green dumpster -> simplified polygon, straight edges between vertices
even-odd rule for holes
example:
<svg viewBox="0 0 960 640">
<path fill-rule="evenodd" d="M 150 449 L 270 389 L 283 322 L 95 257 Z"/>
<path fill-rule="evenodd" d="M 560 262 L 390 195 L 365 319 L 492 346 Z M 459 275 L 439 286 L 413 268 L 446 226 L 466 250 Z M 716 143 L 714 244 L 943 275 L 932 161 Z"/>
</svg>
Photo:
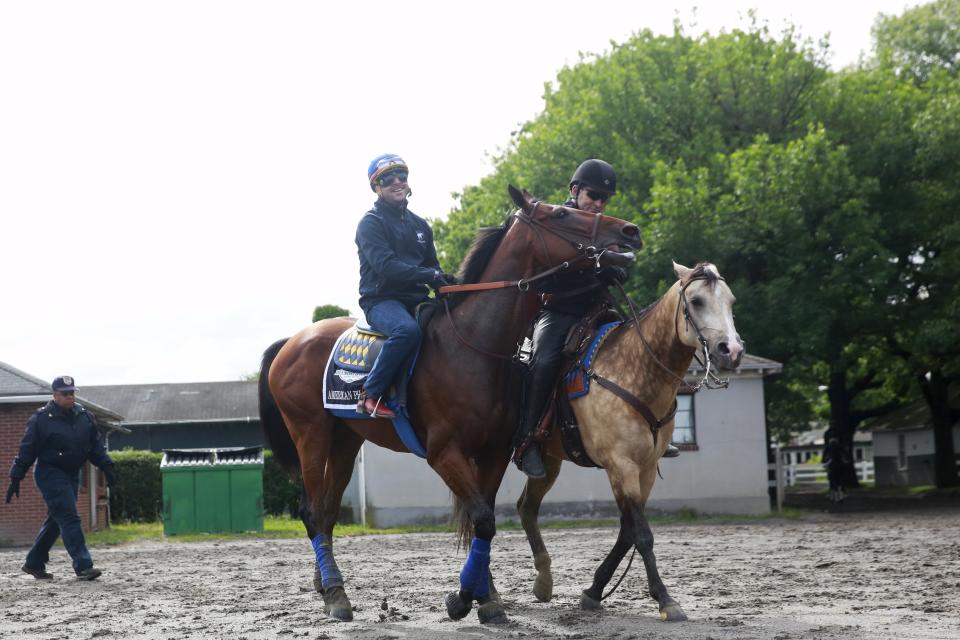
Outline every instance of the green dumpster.
<svg viewBox="0 0 960 640">
<path fill-rule="evenodd" d="M 263 531 L 263 447 L 249 447 L 244 448 L 196 449 L 165 449 L 161 463 L 164 533 L 168 535 L 201 532 L 217 533 L 224 532 Z"/>
</svg>

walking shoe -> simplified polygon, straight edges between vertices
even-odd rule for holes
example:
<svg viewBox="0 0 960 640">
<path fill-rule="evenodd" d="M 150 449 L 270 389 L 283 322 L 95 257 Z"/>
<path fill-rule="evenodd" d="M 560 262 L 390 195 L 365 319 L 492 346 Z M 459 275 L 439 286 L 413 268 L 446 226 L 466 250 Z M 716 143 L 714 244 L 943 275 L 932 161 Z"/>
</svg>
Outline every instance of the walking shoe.
<svg viewBox="0 0 960 640">
<path fill-rule="evenodd" d="M 53 575 L 47 572 L 46 572 L 44 568 L 34 568 L 24 564 L 21 568 L 23 572 L 32 575 L 35 579 L 42 580 L 49 580 L 53 578 Z"/>
<path fill-rule="evenodd" d="M 533 479 L 539 479 L 544 478 L 546 474 L 540 451 L 540 445 L 534 442 L 528 445 L 521 457 L 520 464 L 520 470 L 529 477 Z"/>
<path fill-rule="evenodd" d="M 662 457 L 665 458 L 677 458 L 680 454 L 680 450 L 675 446 L 671 444 L 668 444 L 666 449 Z"/>
<path fill-rule="evenodd" d="M 81 571 L 77 573 L 77 578 L 80 580 L 90 581 L 94 580 L 99 577 L 102 573 L 100 570 L 93 567 L 91 567 Z"/>
<path fill-rule="evenodd" d="M 362 402 L 362 406 L 358 407 L 359 412 L 366 413 L 375 418 L 385 418 L 392 419 L 396 417 L 395 413 L 383 402 L 383 397 L 375 399 L 371 397 L 366 397 Z"/>
</svg>

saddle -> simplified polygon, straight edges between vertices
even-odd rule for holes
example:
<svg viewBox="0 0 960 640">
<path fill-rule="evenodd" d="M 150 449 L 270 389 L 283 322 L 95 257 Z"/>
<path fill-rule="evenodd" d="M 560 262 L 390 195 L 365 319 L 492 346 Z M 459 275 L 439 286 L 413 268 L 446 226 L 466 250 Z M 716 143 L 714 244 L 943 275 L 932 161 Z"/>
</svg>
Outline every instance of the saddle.
<svg viewBox="0 0 960 640">
<path fill-rule="evenodd" d="M 622 316 L 603 302 L 596 306 L 569 330 L 562 353 L 566 360 L 552 396 L 547 405 L 532 439 L 537 442 L 546 442 L 555 426 L 559 428 L 562 445 L 568 458 L 579 466 L 595 468 L 600 467 L 586 453 L 576 419 L 570 401 L 589 392 L 589 378 L 584 374 L 589 369 L 594 355 L 611 330 L 622 323 Z M 528 443 L 523 443 L 517 450 L 515 456 L 518 460 Z"/>
<path fill-rule="evenodd" d="M 359 320 L 340 335 L 331 352 L 325 370 L 323 389 L 323 406 L 335 416 L 352 419 L 368 419 L 372 417 L 355 411 L 365 382 L 381 352 L 387 336 L 371 327 L 363 320 Z M 394 420 L 394 427 L 402 442 L 412 453 L 425 458 L 426 453 L 409 421 L 406 409 L 408 384 L 414 370 L 420 346 L 404 365 L 393 384 L 387 403 L 397 416 Z M 416 317 L 421 330 L 425 330 L 438 306 L 433 301 L 420 304 L 416 310 Z"/>
</svg>

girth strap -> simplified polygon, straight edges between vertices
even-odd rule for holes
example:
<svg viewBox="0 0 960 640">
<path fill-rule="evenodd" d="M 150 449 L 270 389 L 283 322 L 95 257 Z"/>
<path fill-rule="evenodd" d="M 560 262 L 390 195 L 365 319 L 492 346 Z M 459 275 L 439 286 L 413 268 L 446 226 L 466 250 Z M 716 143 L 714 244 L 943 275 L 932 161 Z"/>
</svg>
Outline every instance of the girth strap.
<svg viewBox="0 0 960 640">
<path fill-rule="evenodd" d="M 600 385 L 618 397 L 623 400 L 644 417 L 650 426 L 655 446 L 656 445 L 660 428 L 674 418 L 677 411 L 678 405 L 675 398 L 672 408 L 664 417 L 658 419 L 649 407 L 637 397 L 625 389 L 615 383 L 590 371 L 590 377 Z"/>
</svg>

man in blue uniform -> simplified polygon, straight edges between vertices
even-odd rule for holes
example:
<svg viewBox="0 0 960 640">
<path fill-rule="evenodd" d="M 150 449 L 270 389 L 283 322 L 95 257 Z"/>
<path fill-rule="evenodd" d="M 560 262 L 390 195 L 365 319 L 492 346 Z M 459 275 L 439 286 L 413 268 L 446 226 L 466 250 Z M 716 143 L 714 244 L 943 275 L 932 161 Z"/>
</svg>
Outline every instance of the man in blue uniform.
<svg viewBox="0 0 960 640">
<path fill-rule="evenodd" d="M 357 410 L 375 417 L 394 418 L 394 413 L 383 403 L 384 397 L 403 364 L 413 353 L 420 341 L 420 331 L 413 314 L 417 304 L 428 299 L 429 288 L 457 282 L 455 277 L 442 271 L 438 262 L 431 229 L 428 223 L 406 207 L 411 193 L 408 182 L 409 169 L 403 159 L 394 154 L 384 154 L 375 158 L 368 167 L 369 185 L 378 197 L 373 206 L 360 220 L 356 234 L 360 266 L 360 305 L 370 326 L 388 337 L 372 370 L 366 379 Z"/>
<path fill-rule="evenodd" d="M 79 579 L 92 581 L 101 575 L 101 571 L 95 568 L 86 546 L 76 505 L 78 493 L 80 469 L 88 459 L 105 473 L 108 487 L 114 484 L 113 463 L 106 451 L 104 441 L 97 428 L 94 416 L 75 401 L 75 387 L 73 377 L 61 375 L 52 382 L 53 399 L 29 418 L 19 451 L 10 470 L 10 483 L 6 493 L 6 502 L 10 503 L 13 496 L 19 497 L 19 486 L 32 464 L 36 461 L 34 476 L 48 509 L 48 514 L 21 570 L 39 579 L 51 579 L 53 575 L 44 570 L 49 558 L 49 551 L 60 535 L 73 562 L 73 567 Z"/>
<path fill-rule="evenodd" d="M 607 287 L 617 282 L 623 283 L 628 277 L 626 270 L 618 267 L 607 267 L 598 272 L 586 271 L 564 274 L 556 277 L 541 289 L 546 300 L 534 326 L 530 367 L 527 375 L 525 405 L 517 439 L 521 444 L 532 438 L 551 394 L 557 383 L 563 361 L 562 351 L 569 330 L 607 296 Z M 616 192 L 616 174 L 611 164 L 599 159 L 587 159 L 577 168 L 569 185 L 570 198 L 565 202 L 565 206 L 593 213 L 603 213 L 608 201 Z M 519 469 L 532 478 L 541 478 L 545 476 L 540 444 L 531 440 L 518 461 Z M 664 457 L 675 457 L 680 452 L 670 444 Z"/>
</svg>

